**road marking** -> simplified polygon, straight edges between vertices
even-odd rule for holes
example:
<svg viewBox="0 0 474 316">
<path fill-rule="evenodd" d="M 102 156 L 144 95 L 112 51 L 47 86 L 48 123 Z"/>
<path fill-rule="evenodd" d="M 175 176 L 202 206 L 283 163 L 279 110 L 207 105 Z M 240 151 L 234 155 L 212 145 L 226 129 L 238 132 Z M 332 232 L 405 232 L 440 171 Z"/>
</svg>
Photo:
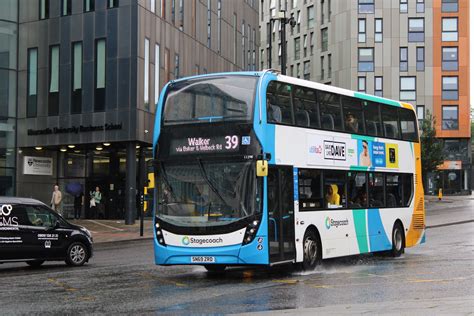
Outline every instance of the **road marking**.
<svg viewBox="0 0 474 316">
<path fill-rule="evenodd" d="M 124 231 L 126 230 L 118 228 L 108 225 L 104 224 L 100 222 L 93 220 L 86 220 L 88 221 L 96 224 L 99 225 L 112 229 L 118 231 Z"/>
<path fill-rule="evenodd" d="M 72 292 L 79 290 L 70 286 L 65 283 L 63 283 L 54 278 L 48 278 L 47 281 L 57 286 L 62 287 L 65 291 Z"/>
<path fill-rule="evenodd" d="M 187 287 L 187 285 L 183 283 L 171 281 L 172 280 L 167 280 L 153 275 L 153 274 L 146 272 L 142 272 L 139 274 L 146 278 L 151 279 L 155 279 L 164 283 L 174 285 L 180 287 Z"/>
<path fill-rule="evenodd" d="M 291 280 L 273 280 L 272 282 L 276 283 L 291 284 L 295 284 L 299 282 L 299 280 L 295 280 L 289 279 Z"/>
</svg>

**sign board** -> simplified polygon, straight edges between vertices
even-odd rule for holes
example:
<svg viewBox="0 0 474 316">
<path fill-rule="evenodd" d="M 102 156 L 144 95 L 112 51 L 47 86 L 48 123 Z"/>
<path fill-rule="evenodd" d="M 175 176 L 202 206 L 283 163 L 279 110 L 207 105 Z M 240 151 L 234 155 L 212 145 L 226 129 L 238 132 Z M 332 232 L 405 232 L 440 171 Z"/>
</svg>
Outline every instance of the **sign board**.
<svg viewBox="0 0 474 316">
<path fill-rule="evenodd" d="M 211 153 L 228 152 L 237 152 L 240 150 L 240 146 L 249 146 L 251 143 L 251 136 L 244 136 L 240 137 L 237 135 L 226 135 L 224 136 L 200 137 L 189 137 L 181 139 L 172 139 L 170 145 L 170 155 L 187 154 Z"/>
<path fill-rule="evenodd" d="M 24 160 L 23 173 L 25 175 L 53 175 L 53 159 L 49 157 L 42 157 L 24 156 Z"/>
<path fill-rule="evenodd" d="M 439 165 L 438 168 L 440 170 L 461 170 L 462 168 L 462 161 L 446 161 L 446 160 L 442 163 L 444 164 Z"/>
</svg>

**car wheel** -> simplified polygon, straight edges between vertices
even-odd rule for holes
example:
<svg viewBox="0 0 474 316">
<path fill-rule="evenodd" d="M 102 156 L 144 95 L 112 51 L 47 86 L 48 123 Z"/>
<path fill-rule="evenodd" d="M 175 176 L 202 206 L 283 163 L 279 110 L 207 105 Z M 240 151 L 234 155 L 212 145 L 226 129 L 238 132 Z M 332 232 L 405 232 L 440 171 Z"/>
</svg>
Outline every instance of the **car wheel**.
<svg viewBox="0 0 474 316">
<path fill-rule="evenodd" d="M 319 239 L 315 231 L 310 229 L 305 232 L 303 243 L 303 260 L 302 267 L 304 271 L 313 270 L 320 261 L 320 254 L 321 252 Z"/>
<path fill-rule="evenodd" d="M 209 272 L 222 272 L 226 269 L 226 265 L 222 265 L 216 264 L 218 265 L 204 265 L 205 269 Z"/>
<path fill-rule="evenodd" d="M 391 256 L 394 257 L 400 257 L 401 255 L 404 251 L 405 245 L 405 241 L 403 229 L 401 224 L 397 222 L 394 226 L 392 234 L 392 245 Z"/>
<path fill-rule="evenodd" d="M 68 265 L 75 266 L 82 266 L 88 259 L 88 252 L 86 247 L 83 243 L 79 242 L 73 242 L 69 247 L 66 254 L 66 262 Z"/>
<path fill-rule="evenodd" d="M 29 266 L 34 267 L 38 267 L 42 265 L 45 261 L 46 260 L 31 260 L 33 261 L 28 261 L 26 262 Z"/>
</svg>

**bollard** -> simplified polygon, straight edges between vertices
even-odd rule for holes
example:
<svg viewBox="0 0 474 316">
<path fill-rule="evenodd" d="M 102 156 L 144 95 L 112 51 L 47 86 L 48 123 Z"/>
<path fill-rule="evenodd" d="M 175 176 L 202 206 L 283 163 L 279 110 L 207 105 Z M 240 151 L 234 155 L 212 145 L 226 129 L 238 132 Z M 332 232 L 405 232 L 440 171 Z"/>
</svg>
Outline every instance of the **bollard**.
<svg viewBox="0 0 474 316">
<path fill-rule="evenodd" d="M 438 200 L 441 201 L 443 196 L 442 189 L 443 188 L 439 188 L 438 195 Z"/>
</svg>

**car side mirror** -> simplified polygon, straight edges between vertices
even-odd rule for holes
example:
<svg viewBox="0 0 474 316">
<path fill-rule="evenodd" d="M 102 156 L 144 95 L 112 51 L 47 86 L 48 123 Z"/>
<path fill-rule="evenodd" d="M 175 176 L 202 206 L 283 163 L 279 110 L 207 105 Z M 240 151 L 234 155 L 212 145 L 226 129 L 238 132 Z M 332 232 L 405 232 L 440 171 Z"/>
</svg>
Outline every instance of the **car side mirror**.
<svg viewBox="0 0 474 316">
<path fill-rule="evenodd" d="M 257 160 L 256 163 L 257 177 L 266 177 L 268 174 L 268 161 L 266 160 Z"/>
</svg>

